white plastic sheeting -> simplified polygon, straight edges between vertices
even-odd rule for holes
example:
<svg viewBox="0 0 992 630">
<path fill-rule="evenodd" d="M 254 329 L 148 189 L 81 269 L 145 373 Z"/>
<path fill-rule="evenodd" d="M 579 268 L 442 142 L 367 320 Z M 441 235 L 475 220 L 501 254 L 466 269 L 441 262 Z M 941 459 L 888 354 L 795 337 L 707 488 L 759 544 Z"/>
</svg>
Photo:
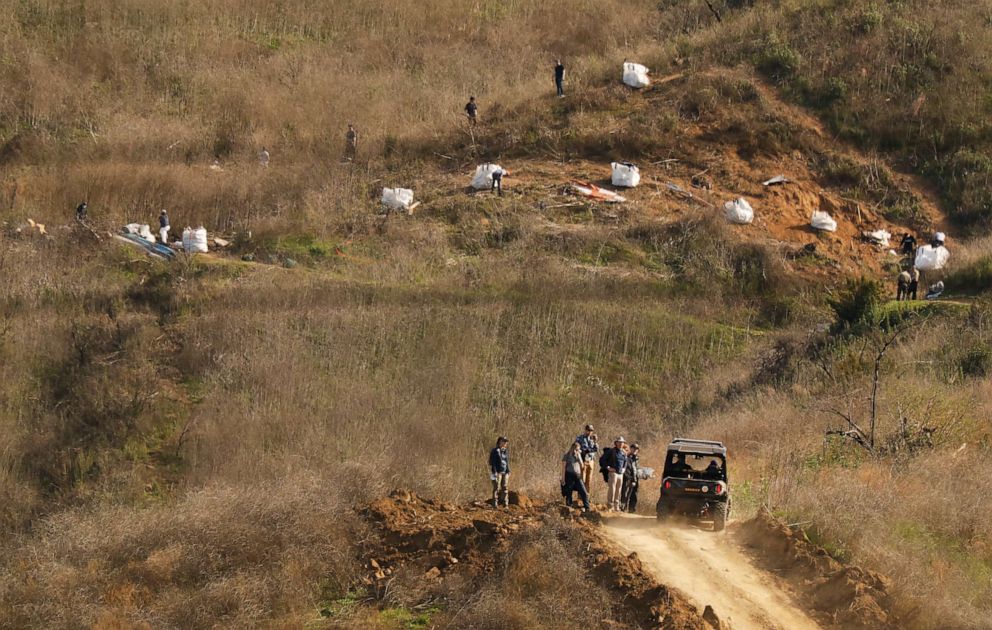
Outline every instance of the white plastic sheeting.
<svg viewBox="0 0 992 630">
<path fill-rule="evenodd" d="M 208 237 L 207 230 L 202 226 L 195 229 L 188 227 L 184 228 L 182 239 L 183 249 L 188 253 L 208 253 Z"/>
<path fill-rule="evenodd" d="M 724 204 L 725 215 L 727 220 L 732 223 L 744 225 L 752 223 L 754 216 L 754 211 L 748 201 L 742 197 L 733 201 L 729 201 Z"/>
<path fill-rule="evenodd" d="M 634 88 L 644 88 L 651 84 L 648 75 L 650 69 L 640 64 L 626 61 L 623 65 L 623 83 Z"/>
<path fill-rule="evenodd" d="M 409 189 L 399 188 L 384 188 L 382 195 L 382 204 L 390 209 L 399 210 L 399 209 L 408 210 L 413 203 L 414 195 L 413 191 Z"/>
<path fill-rule="evenodd" d="M 814 211 L 811 218 L 810 225 L 817 230 L 833 232 L 837 230 L 837 222 L 831 217 L 829 213 L 822 211 Z"/>
<path fill-rule="evenodd" d="M 914 265 L 919 271 L 934 271 L 942 269 L 946 264 L 950 257 L 950 252 L 945 247 L 941 246 L 935 248 L 931 245 L 923 245 L 918 248 Z"/>
<path fill-rule="evenodd" d="M 493 164 L 484 164 L 477 167 L 476 171 L 471 183 L 472 188 L 479 190 L 486 190 L 491 189 L 493 181 L 493 173 L 500 171 L 505 172 L 501 165 Z"/>
<path fill-rule="evenodd" d="M 156 237 L 151 233 L 149 225 L 145 224 L 130 223 L 125 226 L 126 231 L 131 234 L 137 235 L 149 242 L 154 243 L 156 242 Z"/>
<path fill-rule="evenodd" d="M 626 163 L 614 162 L 611 164 L 612 170 L 611 184 L 615 186 L 628 187 L 636 187 L 640 181 L 640 176 L 638 167 L 631 163 Z"/>
<path fill-rule="evenodd" d="M 881 229 L 868 233 L 868 238 L 875 243 L 884 247 L 889 247 L 891 237 L 891 233 L 883 229 Z"/>
</svg>

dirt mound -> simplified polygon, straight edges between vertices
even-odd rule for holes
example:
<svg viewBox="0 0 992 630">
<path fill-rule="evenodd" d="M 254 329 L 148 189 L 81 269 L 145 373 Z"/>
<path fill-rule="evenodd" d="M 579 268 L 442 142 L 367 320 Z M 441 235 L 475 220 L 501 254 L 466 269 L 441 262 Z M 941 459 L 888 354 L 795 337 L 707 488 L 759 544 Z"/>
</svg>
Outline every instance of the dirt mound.
<svg viewBox="0 0 992 630">
<path fill-rule="evenodd" d="M 710 630 L 720 627 L 715 615 L 710 615 L 711 623 L 680 593 L 658 583 L 646 573 L 636 554 L 625 555 L 605 541 L 596 530 L 595 518 L 585 518 L 572 511 L 563 512 L 519 494 L 516 507 L 496 509 L 481 500 L 462 506 L 422 497 L 405 490 L 394 490 L 389 497 L 378 500 L 359 511 L 373 530 L 366 543 L 365 560 L 370 573 L 364 581 L 380 598 L 384 596 L 391 580 L 402 572 L 421 576 L 420 581 L 438 583 L 449 578 L 456 581 L 481 577 L 495 570 L 497 561 L 508 554 L 517 538 L 551 522 L 564 524 L 579 535 L 582 545 L 574 547 L 587 571 L 587 578 L 615 593 L 619 604 L 634 617 L 638 628 L 673 630 Z"/>
<path fill-rule="evenodd" d="M 608 584 L 624 598 L 624 603 L 637 611 L 641 617 L 643 627 L 670 630 L 721 629 L 721 625 L 715 613 L 710 608 L 707 615 L 701 614 L 685 597 L 682 593 L 660 584 L 648 575 L 636 553 L 624 555 L 603 540 L 591 525 L 585 524 L 583 529 L 590 542 L 588 550 L 590 555 L 588 565 L 592 574 L 597 581 Z"/>
<path fill-rule="evenodd" d="M 883 575 L 854 566 L 847 566 L 830 557 L 826 550 L 808 541 L 802 532 L 796 532 L 763 508 L 757 516 L 736 528 L 734 534 L 741 544 L 752 551 L 756 563 L 782 576 L 807 598 L 809 608 L 831 627 L 850 629 L 893 629 L 906 627 L 910 614 L 899 609 L 891 591 L 890 582 Z"/>
</svg>

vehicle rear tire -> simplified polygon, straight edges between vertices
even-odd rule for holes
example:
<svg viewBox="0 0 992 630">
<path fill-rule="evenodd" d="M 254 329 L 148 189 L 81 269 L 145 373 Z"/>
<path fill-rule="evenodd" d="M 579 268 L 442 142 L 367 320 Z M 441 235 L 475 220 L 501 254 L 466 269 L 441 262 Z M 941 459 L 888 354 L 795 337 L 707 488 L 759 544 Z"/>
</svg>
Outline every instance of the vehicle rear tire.
<svg viewBox="0 0 992 630">
<path fill-rule="evenodd" d="M 728 503 L 717 503 L 712 507 L 713 519 L 713 527 L 716 532 L 724 530 L 726 523 L 728 511 Z"/>
<path fill-rule="evenodd" d="M 660 498 L 656 505 L 656 515 L 658 522 L 666 522 L 670 517 L 672 512 L 670 507 L 667 502 L 663 501 L 665 500 Z"/>
</svg>

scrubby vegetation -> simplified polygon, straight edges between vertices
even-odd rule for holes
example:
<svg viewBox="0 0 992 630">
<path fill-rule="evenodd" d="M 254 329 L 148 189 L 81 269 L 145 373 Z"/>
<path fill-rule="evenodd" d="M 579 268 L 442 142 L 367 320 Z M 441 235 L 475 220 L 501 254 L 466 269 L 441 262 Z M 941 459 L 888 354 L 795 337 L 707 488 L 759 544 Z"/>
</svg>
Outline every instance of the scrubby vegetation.
<svg viewBox="0 0 992 630">
<path fill-rule="evenodd" d="M 541 497 L 553 494 L 558 453 L 585 421 L 645 443 L 649 463 L 672 433 L 724 438 L 733 450 L 741 516 L 765 503 L 805 526 L 818 542 L 891 575 L 903 593 L 927 600 L 923 627 L 987 627 L 992 556 L 981 500 L 989 488 L 992 340 L 989 310 L 989 130 L 987 10 L 983 3 L 717 2 L 719 24 L 703 3 L 554 0 L 493 3 L 368 1 L 249 3 L 234 0 L 182 3 L 23 0 L 1 10 L 0 166 L 0 627 L 242 627 L 254 625 L 333 627 L 321 610 L 353 604 L 363 529 L 352 508 L 399 485 L 450 500 L 476 499 L 488 486 L 479 463 L 496 434 L 511 435 L 515 486 Z M 678 212 L 543 206 L 550 184 L 521 180 L 519 196 L 468 198 L 450 184 L 477 159 L 519 159 L 551 166 L 624 158 L 710 175 L 740 186 L 752 185 L 690 140 L 689 132 L 704 134 L 735 160 L 803 163 L 819 185 L 903 226 L 928 227 L 926 187 L 907 187 L 902 172 L 927 180 L 950 218 L 955 250 L 947 290 L 967 300 L 950 308 L 892 307 L 871 267 L 856 281 L 816 252 L 743 239 L 702 206 L 679 202 Z M 560 594 L 580 587 L 566 532 L 527 540 L 465 608 L 463 621 L 484 628 L 493 610 L 510 606 L 516 628 L 560 620 Z M 69 222 L 73 206 L 86 198 L 97 232 L 169 209 L 174 226 L 201 223 L 232 236 L 234 256 L 162 265 L 122 251 Z M 660 76 L 681 74 L 676 86 L 638 99 L 614 83 L 624 57 L 642 59 Z M 906 328 L 880 361 L 876 443 L 871 450 L 836 432 L 869 418 L 874 358 L 898 326 Z M 413 181 L 426 204 L 416 217 L 375 216 L 381 185 Z M 429 612 L 400 589 L 365 626 L 415 627 Z M 569 99 L 552 99 L 550 63 L 559 54 L 567 60 Z M 483 126 L 469 134 L 457 117 L 468 94 L 479 96 Z M 339 163 L 348 120 L 362 133 L 358 162 Z M 49 239 L 18 231 L 29 217 L 48 225 Z M 785 110 L 778 95 L 817 115 L 808 122 Z M 570 580 L 550 582 L 533 565 L 558 566 Z M 256 164 L 262 145 L 272 153 L 269 169 Z"/>
</svg>

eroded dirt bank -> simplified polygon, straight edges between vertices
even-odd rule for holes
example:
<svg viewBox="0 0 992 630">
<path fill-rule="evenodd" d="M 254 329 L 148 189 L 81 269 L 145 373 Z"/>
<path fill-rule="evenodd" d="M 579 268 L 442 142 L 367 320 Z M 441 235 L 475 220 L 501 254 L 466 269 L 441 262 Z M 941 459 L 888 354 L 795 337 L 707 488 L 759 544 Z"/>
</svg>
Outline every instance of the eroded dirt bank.
<svg viewBox="0 0 992 630">
<path fill-rule="evenodd" d="M 526 549 L 559 542 L 584 574 L 577 578 L 607 589 L 619 623 L 627 627 L 687 630 L 767 629 L 800 630 L 864 628 L 881 629 L 909 627 L 909 615 L 898 610 L 886 579 L 878 574 L 855 567 L 844 566 L 767 513 L 731 527 L 728 532 L 717 534 L 686 525 L 660 527 L 653 518 L 627 515 L 603 518 L 597 513 L 586 516 L 559 506 L 546 505 L 515 494 L 510 509 L 495 510 L 484 502 L 456 505 L 398 490 L 360 510 L 368 527 L 361 542 L 368 572 L 364 580 L 372 605 L 383 605 L 395 584 L 409 584 L 407 599 L 413 606 L 429 604 L 441 609 L 435 627 L 461 627 L 453 589 L 476 590 L 494 575 L 519 570 L 505 559 L 526 555 Z M 602 621 L 603 627 L 615 627 L 616 621 Z M 542 588 L 539 580 L 530 588 Z"/>
</svg>

